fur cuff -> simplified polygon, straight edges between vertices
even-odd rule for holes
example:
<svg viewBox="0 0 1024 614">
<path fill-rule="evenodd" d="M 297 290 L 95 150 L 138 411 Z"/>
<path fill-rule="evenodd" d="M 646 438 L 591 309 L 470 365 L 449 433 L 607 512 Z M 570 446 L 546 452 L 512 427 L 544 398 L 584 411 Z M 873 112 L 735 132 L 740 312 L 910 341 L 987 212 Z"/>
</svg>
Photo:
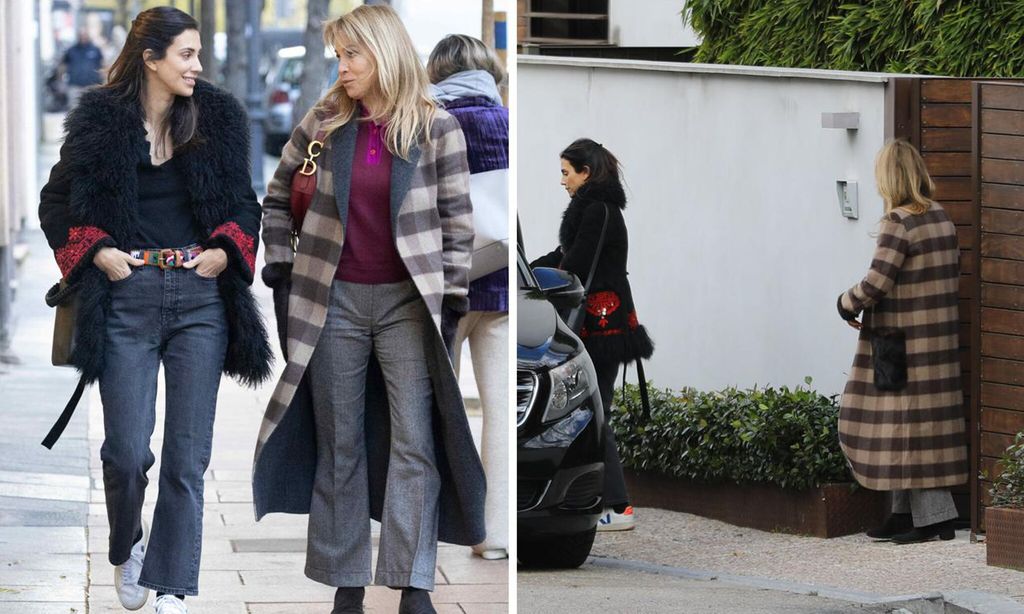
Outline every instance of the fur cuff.
<svg viewBox="0 0 1024 614">
<path fill-rule="evenodd" d="M 234 222 L 228 222 L 216 228 L 203 246 L 207 248 L 220 248 L 225 250 L 232 264 L 236 266 L 248 283 L 252 283 L 255 270 L 255 241 L 252 236 L 247 234 Z"/>
</svg>

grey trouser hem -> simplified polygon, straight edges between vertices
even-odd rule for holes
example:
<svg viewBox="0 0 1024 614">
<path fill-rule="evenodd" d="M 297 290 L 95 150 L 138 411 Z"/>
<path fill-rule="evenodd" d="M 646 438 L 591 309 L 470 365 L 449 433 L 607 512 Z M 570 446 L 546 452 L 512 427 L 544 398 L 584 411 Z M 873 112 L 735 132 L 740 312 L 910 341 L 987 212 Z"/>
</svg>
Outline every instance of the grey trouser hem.
<svg viewBox="0 0 1024 614">
<path fill-rule="evenodd" d="M 959 517 L 950 491 L 945 488 L 936 488 L 934 489 L 917 489 L 892 491 L 892 513 L 911 513 L 914 527 L 923 527 Z"/>
<path fill-rule="evenodd" d="M 435 577 L 432 575 L 428 576 L 424 574 L 413 572 L 400 572 L 396 571 L 388 572 L 377 571 L 374 583 L 378 585 L 386 586 L 395 588 L 410 587 L 433 591 L 435 586 Z"/>
<path fill-rule="evenodd" d="M 364 587 L 370 584 L 372 579 L 370 572 L 344 572 L 325 570 L 306 565 L 304 571 L 305 575 L 312 580 L 329 586 L 338 587 Z"/>
</svg>

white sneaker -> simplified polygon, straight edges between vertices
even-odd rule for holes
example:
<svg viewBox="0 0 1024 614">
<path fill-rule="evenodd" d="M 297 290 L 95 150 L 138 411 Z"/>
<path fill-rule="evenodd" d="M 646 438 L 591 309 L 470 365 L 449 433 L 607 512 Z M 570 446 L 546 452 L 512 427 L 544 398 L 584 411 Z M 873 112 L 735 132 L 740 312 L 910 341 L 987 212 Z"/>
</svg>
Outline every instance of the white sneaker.
<svg viewBox="0 0 1024 614">
<path fill-rule="evenodd" d="M 472 552 L 485 560 L 496 560 L 507 559 L 508 557 L 507 549 L 503 548 L 481 548 L 473 547 Z"/>
<path fill-rule="evenodd" d="M 149 595 L 150 589 L 137 585 L 142 570 L 149 533 L 149 526 L 143 519 L 142 524 L 143 538 L 133 546 L 129 559 L 122 564 L 114 567 L 114 583 L 119 600 L 123 607 L 129 610 L 138 610 L 146 604 Z"/>
<path fill-rule="evenodd" d="M 631 530 L 635 528 L 635 520 L 633 506 L 627 506 L 623 513 L 619 514 L 610 509 L 605 509 L 603 514 L 599 518 L 597 530 L 602 532 L 609 531 L 620 531 Z"/>
<path fill-rule="evenodd" d="M 157 598 L 154 606 L 156 614 L 187 614 L 188 611 L 184 601 L 171 594 L 164 594 Z"/>
</svg>

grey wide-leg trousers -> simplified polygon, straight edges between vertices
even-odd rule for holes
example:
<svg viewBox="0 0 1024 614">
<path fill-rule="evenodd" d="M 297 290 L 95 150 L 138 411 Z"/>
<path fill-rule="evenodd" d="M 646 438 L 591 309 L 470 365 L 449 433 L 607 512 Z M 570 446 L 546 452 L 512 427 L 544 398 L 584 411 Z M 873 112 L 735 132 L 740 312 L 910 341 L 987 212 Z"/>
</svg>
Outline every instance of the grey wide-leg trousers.
<svg viewBox="0 0 1024 614">
<path fill-rule="evenodd" d="M 892 492 L 892 513 L 911 513 L 914 527 L 922 527 L 956 518 L 958 514 L 950 491 L 945 488 L 937 488 L 933 489 L 923 489 L 897 490 Z"/>
<path fill-rule="evenodd" d="M 393 587 L 434 588 L 440 479 L 436 463 L 432 425 L 433 394 L 426 350 L 433 322 L 412 281 L 389 284 L 364 285 L 336 280 L 332 285 L 327 320 L 309 365 L 317 435 L 318 455 L 309 520 L 306 575 L 316 581 L 333 586 L 365 586 L 371 582 L 371 544 L 366 443 L 364 433 L 366 372 L 372 351 L 381 365 L 390 408 L 391 442 L 375 583 Z"/>
</svg>

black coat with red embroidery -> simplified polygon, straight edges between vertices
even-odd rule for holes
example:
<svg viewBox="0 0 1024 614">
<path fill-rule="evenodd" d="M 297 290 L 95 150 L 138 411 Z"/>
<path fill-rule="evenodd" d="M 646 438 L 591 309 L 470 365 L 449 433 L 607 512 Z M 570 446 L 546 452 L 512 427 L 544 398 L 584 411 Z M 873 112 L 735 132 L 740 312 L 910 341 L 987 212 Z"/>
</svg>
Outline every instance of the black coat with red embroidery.
<svg viewBox="0 0 1024 614">
<path fill-rule="evenodd" d="M 78 314 L 72 363 L 90 383 L 103 372 L 105 324 L 109 306 L 109 280 L 91 261 L 97 250 L 110 245 L 127 251 L 138 226 L 138 162 L 140 149 L 147 149 L 141 105 L 119 99 L 109 90 L 100 88 L 86 92 L 66 119 L 66 139 L 41 195 L 39 214 L 41 225 L 64 277 L 77 288 Z M 252 386 L 269 377 L 272 353 L 263 321 L 251 292 L 262 209 L 252 189 L 249 171 L 249 126 L 244 108 L 228 93 L 206 82 L 198 81 L 193 94 L 198 116 L 197 139 L 170 160 L 182 171 L 197 226 L 205 233 L 204 247 L 225 249 L 230 265 L 217 279 L 229 326 L 228 351 L 223 371 Z"/>
<path fill-rule="evenodd" d="M 649 358 L 653 352 L 653 343 L 644 326 L 639 324 L 627 275 L 628 236 L 622 212 L 627 200 L 618 179 L 599 183 L 588 182 L 579 188 L 564 212 L 559 232 L 560 246 L 548 254 L 533 261 L 530 266 L 557 267 L 573 273 L 585 284 L 599 243 L 606 212 L 607 222 L 604 242 L 586 300 L 586 311 L 580 335 L 592 357 L 598 361 L 617 361 L 627 363 L 639 358 Z"/>
</svg>

